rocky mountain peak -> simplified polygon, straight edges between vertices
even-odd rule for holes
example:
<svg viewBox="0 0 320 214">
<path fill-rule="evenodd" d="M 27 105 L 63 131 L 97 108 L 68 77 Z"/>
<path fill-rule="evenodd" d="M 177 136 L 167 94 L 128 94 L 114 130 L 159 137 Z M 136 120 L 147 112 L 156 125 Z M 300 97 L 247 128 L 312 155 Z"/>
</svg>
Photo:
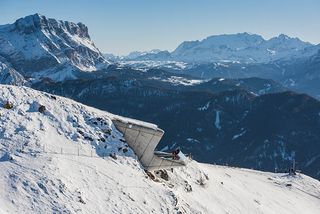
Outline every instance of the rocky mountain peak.
<svg viewBox="0 0 320 214">
<path fill-rule="evenodd" d="M 288 48 L 301 49 L 311 46 L 311 44 L 303 41 L 298 38 L 294 38 L 286 35 L 284 34 L 279 34 L 281 35 L 272 38 L 266 41 L 266 44 L 270 46 L 271 47 L 276 46 L 274 47 L 279 47 L 284 46 L 284 48 Z"/>
<path fill-rule="evenodd" d="M 77 23 L 66 21 L 61 21 L 41 15 L 37 13 L 17 20 L 12 24 L 4 25 L 0 26 L 0 53 L 12 67 L 12 68 L 20 73 L 25 77 L 29 77 L 40 79 L 44 77 L 48 77 L 56 81 L 61 81 L 67 79 L 74 79 L 83 72 L 90 72 L 105 68 L 109 64 L 104 58 L 99 50 L 94 44 L 89 35 L 87 26 L 82 23 Z"/>
<path fill-rule="evenodd" d="M 18 31 L 23 33 L 28 34 L 32 33 L 38 30 L 39 29 L 41 29 L 42 24 L 42 20 L 41 15 L 37 14 L 33 14 L 35 15 L 30 15 L 23 18 L 18 19 L 14 24 L 14 25 Z"/>
<path fill-rule="evenodd" d="M 52 18 L 48 18 L 43 15 L 36 13 L 37 14 L 30 15 L 23 18 L 18 19 L 14 24 L 15 28 L 20 32 L 25 34 L 29 34 L 33 33 L 37 31 L 44 30 L 50 32 L 55 32 L 56 34 L 60 34 L 64 32 L 65 31 L 71 34 L 72 35 L 78 35 L 79 37 L 86 38 L 90 39 L 87 26 L 80 22 L 76 24 L 72 22 L 66 21 L 57 20 Z"/>
</svg>

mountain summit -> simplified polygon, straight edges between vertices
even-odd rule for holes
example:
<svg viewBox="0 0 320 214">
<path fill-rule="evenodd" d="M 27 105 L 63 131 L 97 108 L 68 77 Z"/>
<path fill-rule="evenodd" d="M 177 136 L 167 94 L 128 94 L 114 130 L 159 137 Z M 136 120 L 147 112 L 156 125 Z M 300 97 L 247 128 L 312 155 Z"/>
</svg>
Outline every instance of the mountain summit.
<svg viewBox="0 0 320 214">
<path fill-rule="evenodd" d="M 90 72 L 95 70 L 108 64 L 98 49 L 91 40 L 89 35 L 87 26 L 81 23 L 76 24 L 72 22 L 55 20 L 39 14 L 35 14 L 18 19 L 15 23 L 6 25 L 0 26 L 0 56 L 4 57 L 14 68 L 24 76 L 37 78 L 48 77 L 54 80 L 74 79 L 82 72 Z"/>
<path fill-rule="evenodd" d="M 57 32 L 63 33 L 63 31 L 68 33 L 72 35 L 76 35 L 82 38 L 85 38 L 90 39 L 87 26 L 81 23 L 76 24 L 72 22 L 64 21 L 59 21 L 55 19 L 50 18 L 46 18 L 46 17 L 37 13 L 33 15 L 27 16 L 23 18 L 18 19 L 14 24 L 16 28 L 16 30 L 22 33 L 27 34 L 31 34 L 39 30 L 43 30 L 52 33 L 59 33 Z"/>
<path fill-rule="evenodd" d="M 185 42 L 179 45 L 177 49 L 173 51 L 172 55 L 178 59 L 184 61 L 219 61 L 224 60 L 246 62 L 264 62 L 276 60 L 282 58 L 289 57 L 297 52 L 302 50 L 307 47 L 311 46 L 311 44 L 300 40 L 296 38 L 292 38 L 285 35 L 281 35 L 268 40 L 263 39 L 260 35 L 245 33 L 239 33 L 237 34 L 232 34 L 211 36 L 201 41 L 197 41 Z"/>
<path fill-rule="evenodd" d="M 273 38 L 266 40 L 261 36 L 256 34 L 242 33 L 236 34 L 227 34 L 210 36 L 200 41 L 199 40 L 193 41 L 184 41 L 172 52 L 165 55 L 163 53 L 161 58 L 159 57 L 159 53 L 153 53 L 145 54 L 142 56 L 137 57 L 137 60 L 160 60 L 164 61 L 171 60 L 187 62 L 194 62 L 201 63 L 225 61 L 248 63 L 263 63 L 280 59 L 284 59 L 293 57 L 307 48 L 314 46 L 308 42 L 304 42 L 297 38 L 292 38 L 283 34 Z M 132 54 L 128 57 L 128 60 L 133 60 Z"/>
</svg>

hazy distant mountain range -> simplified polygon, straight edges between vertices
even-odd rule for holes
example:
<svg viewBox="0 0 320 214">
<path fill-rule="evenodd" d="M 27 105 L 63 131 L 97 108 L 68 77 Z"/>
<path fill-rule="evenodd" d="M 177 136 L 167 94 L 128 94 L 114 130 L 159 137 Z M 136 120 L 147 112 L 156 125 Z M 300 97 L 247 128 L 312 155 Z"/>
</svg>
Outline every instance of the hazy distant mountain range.
<svg viewBox="0 0 320 214">
<path fill-rule="evenodd" d="M 320 45 L 316 45 L 302 41 L 297 38 L 292 38 L 283 34 L 268 40 L 263 39 L 260 35 L 244 33 L 239 34 L 219 35 L 211 36 L 200 41 L 189 41 L 183 42 L 172 52 L 157 50 L 153 50 L 149 52 L 133 52 L 126 56 L 119 57 L 111 54 L 105 55 L 106 58 L 122 67 L 130 67 L 142 70 L 147 70 L 151 68 L 159 68 L 173 73 L 184 74 L 203 79 L 218 78 L 241 78 L 256 77 L 272 79 L 295 91 L 307 93 L 317 98 L 320 98 L 320 85 L 316 83 L 320 81 L 320 76 L 319 72 L 320 68 L 319 60 L 320 52 Z"/>
<path fill-rule="evenodd" d="M 244 33 L 237 33 L 239 34 L 219 35 L 211 36 L 200 41 L 187 41 L 183 42 L 171 53 L 167 51 L 153 50 L 149 52 L 133 52 L 126 56 L 118 58 L 111 55 L 106 55 L 106 56 L 114 59 L 131 60 L 139 61 L 143 60 L 164 61 L 179 61 L 197 63 L 220 62 L 249 63 L 263 63 L 282 59 L 290 59 L 310 56 L 316 53 L 315 45 L 313 45 L 307 42 L 304 42 L 297 38 L 292 38 L 283 34 L 268 40 L 263 39 L 260 35 Z"/>
</svg>

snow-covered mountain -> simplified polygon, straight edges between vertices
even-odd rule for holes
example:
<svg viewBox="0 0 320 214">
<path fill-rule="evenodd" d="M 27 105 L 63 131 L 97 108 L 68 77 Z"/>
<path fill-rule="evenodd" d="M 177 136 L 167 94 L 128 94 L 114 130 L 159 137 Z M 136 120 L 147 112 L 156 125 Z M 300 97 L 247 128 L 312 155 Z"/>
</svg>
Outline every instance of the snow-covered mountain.
<svg viewBox="0 0 320 214">
<path fill-rule="evenodd" d="M 320 206 L 320 182 L 302 174 L 291 176 L 284 174 L 267 173 L 244 169 L 202 164 L 192 161 L 185 167 L 167 171 L 150 172 L 149 177 L 144 171 L 133 152 L 123 141 L 121 133 L 116 130 L 112 122 L 113 115 L 78 103 L 68 99 L 33 90 L 25 87 L 9 86 L 0 87 L 0 104 L 9 101 L 13 103 L 13 109 L 0 108 L 1 117 L 0 124 L 0 213 L 164 213 L 284 213 L 306 213 L 310 214 L 318 213 Z M 39 106 L 45 106 L 45 111 L 38 112 Z M 115 154 L 111 158 L 108 154 Z"/>
<path fill-rule="evenodd" d="M 106 60 L 111 61 L 118 61 L 122 58 L 111 53 L 104 53 L 103 55 Z"/>
<path fill-rule="evenodd" d="M 168 51 L 162 51 L 158 49 L 154 49 L 150 51 L 135 51 L 128 54 L 127 56 L 123 57 L 124 58 L 129 60 L 132 59 L 148 59 L 149 56 L 153 58 L 160 54 L 169 53 Z"/>
<path fill-rule="evenodd" d="M 244 63 L 257 63 L 274 61 L 280 59 L 288 59 L 307 48 L 313 46 L 312 44 L 302 41 L 297 38 L 292 38 L 283 34 L 268 40 L 263 39 L 260 35 L 244 33 L 238 33 L 240 34 L 218 35 L 209 37 L 201 41 L 196 41 L 184 42 L 173 51 L 172 54 L 176 59 L 191 62 L 205 62 L 228 61 L 238 61 Z"/>
<path fill-rule="evenodd" d="M 308 50 L 315 45 L 313 45 L 307 42 L 304 42 L 297 38 L 292 38 L 283 34 L 273 38 L 266 40 L 260 35 L 246 33 L 215 35 L 199 41 L 187 41 L 183 42 L 171 53 L 167 51 L 147 52 L 140 54 L 131 54 L 121 59 L 130 61 L 135 60 L 139 61 L 143 60 L 164 61 L 179 61 L 197 63 L 220 62 L 256 63 L 264 63 L 281 59 L 290 59 L 293 57 L 298 57 L 302 54 L 310 56 L 315 53 L 313 50 Z"/>
<path fill-rule="evenodd" d="M 13 67 L 13 68 L 24 76 L 38 78 L 47 77 L 59 81 L 67 79 L 75 79 L 78 74 L 82 72 L 92 72 L 102 67 L 106 67 L 108 63 L 98 49 L 91 40 L 86 26 L 81 23 L 76 24 L 68 21 L 60 21 L 42 16 L 44 15 L 35 14 L 17 20 L 15 23 L 0 26 L 0 56 L 4 57 Z"/>
<path fill-rule="evenodd" d="M 23 76 L 9 65 L 9 64 L 5 59 L 0 56 L 0 84 L 19 85 L 24 85 L 26 81 L 25 80 Z"/>
</svg>

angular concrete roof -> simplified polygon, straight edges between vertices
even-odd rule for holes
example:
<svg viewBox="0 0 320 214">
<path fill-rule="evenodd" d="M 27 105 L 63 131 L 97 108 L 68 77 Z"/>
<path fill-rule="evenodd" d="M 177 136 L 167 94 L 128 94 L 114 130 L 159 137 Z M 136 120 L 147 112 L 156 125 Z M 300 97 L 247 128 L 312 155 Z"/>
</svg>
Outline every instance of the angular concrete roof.
<svg viewBox="0 0 320 214">
<path fill-rule="evenodd" d="M 145 169 L 150 171 L 151 170 L 167 169 L 176 167 L 185 166 L 186 164 L 183 160 L 175 160 L 170 158 L 166 158 L 157 156 L 154 152 L 156 147 L 160 141 L 164 133 L 162 129 L 158 128 L 157 125 L 136 120 L 127 120 L 123 118 L 115 118 L 113 121 L 114 124 L 119 131 L 123 133 L 125 139 L 128 144 L 134 151 L 138 157 L 139 160 Z"/>
</svg>

